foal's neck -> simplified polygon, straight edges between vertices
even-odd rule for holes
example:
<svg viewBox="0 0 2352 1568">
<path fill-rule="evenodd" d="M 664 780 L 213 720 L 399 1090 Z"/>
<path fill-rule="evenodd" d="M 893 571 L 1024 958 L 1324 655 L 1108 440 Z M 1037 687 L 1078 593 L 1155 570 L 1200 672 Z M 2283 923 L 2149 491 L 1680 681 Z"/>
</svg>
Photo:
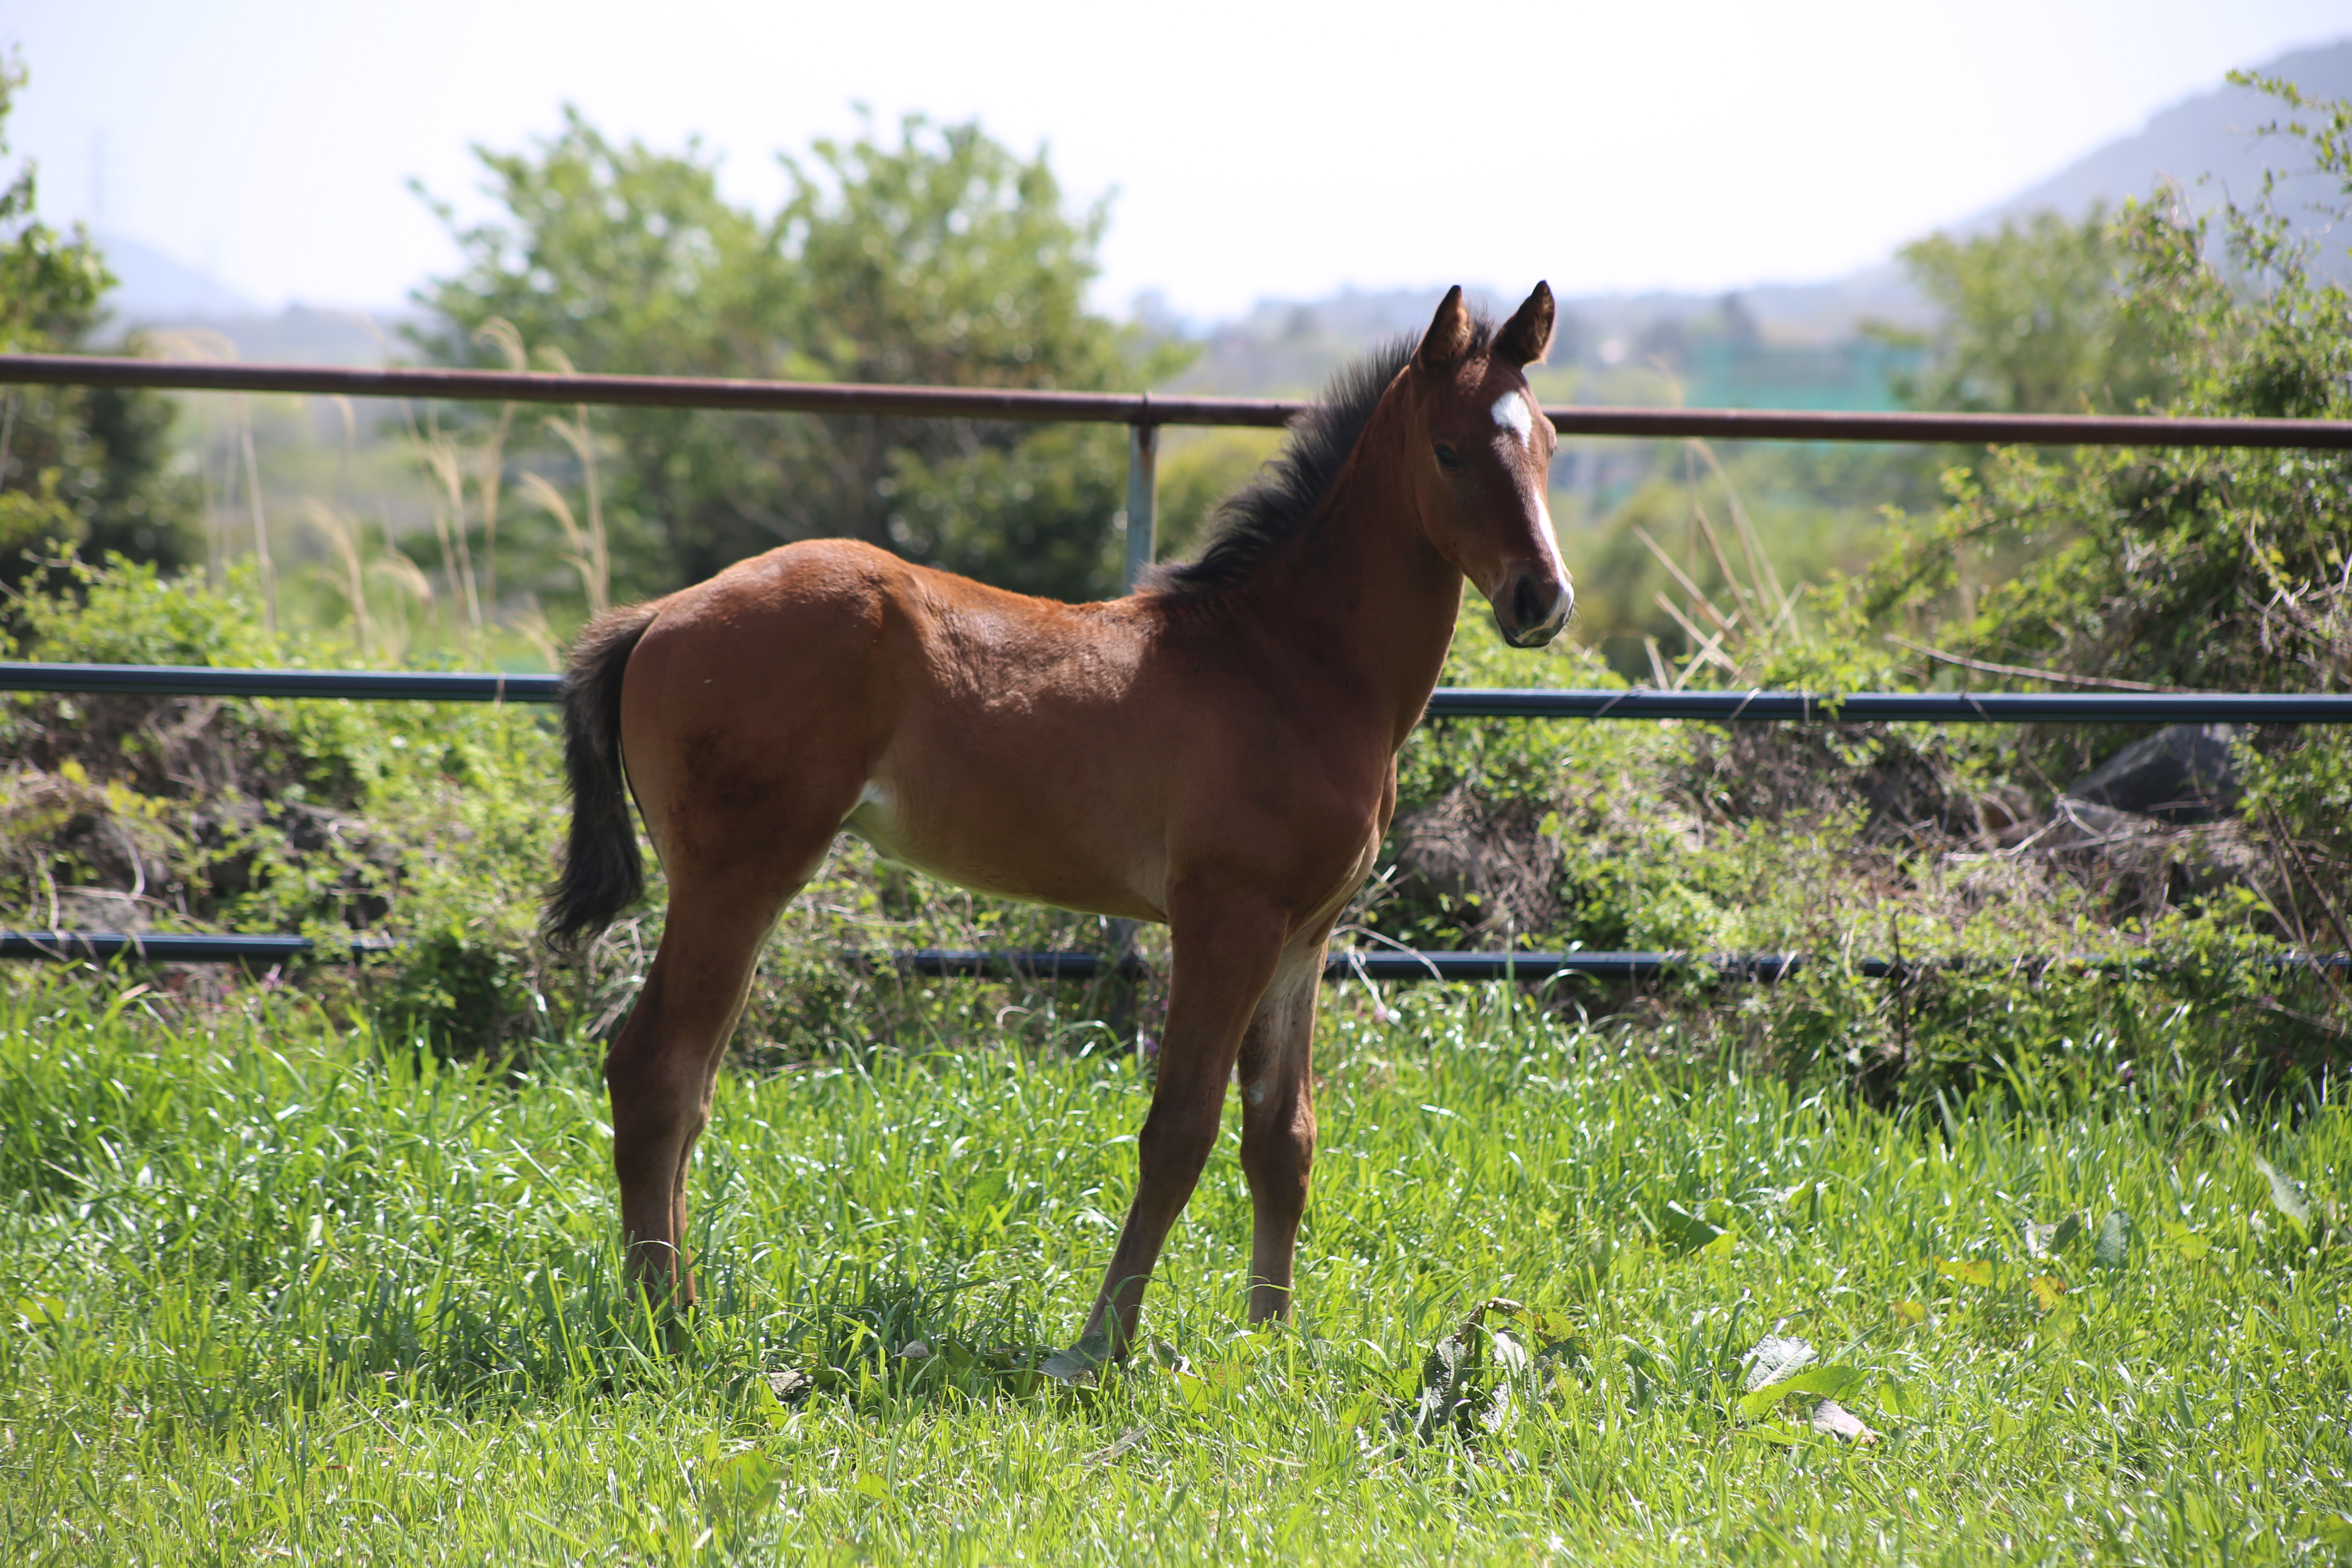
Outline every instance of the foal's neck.
<svg viewBox="0 0 2352 1568">
<path fill-rule="evenodd" d="M 1429 542 L 1418 517 L 1413 488 L 1403 468 L 1418 449 L 1381 427 L 1397 414 L 1385 405 L 1368 426 L 1319 510 L 1318 521 L 1269 559 L 1249 586 L 1262 595 L 1269 616 L 1307 661 L 1335 668 L 1341 679 L 1340 700 L 1361 705 L 1391 723 L 1396 747 L 1419 720 L 1442 671 L 1460 611 L 1464 577 Z"/>
</svg>

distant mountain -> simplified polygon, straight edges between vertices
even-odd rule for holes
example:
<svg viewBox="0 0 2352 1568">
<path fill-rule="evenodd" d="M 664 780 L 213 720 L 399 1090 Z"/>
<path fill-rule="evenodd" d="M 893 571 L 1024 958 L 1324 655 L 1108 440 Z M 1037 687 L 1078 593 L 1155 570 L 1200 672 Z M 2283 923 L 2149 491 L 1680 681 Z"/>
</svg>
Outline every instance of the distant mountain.
<svg viewBox="0 0 2352 1568">
<path fill-rule="evenodd" d="M 414 353 L 397 336 L 400 327 L 415 317 L 406 310 L 378 312 L 319 309 L 297 303 L 275 313 L 173 319 L 149 323 L 146 330 L 158 336 L 184 335 L 201 354 L 212 355 L 233 350 L 233 357 L 249 363 L 375 367 L 398 355 Z"/>
<path fill-rule="evenodd" d="M 1865 321 L 1918 329 L 1932 324 L 1932 310 L 1892 260 L 1818 283 L 1764 283 L 1727 293 L 1657 292 L 1562 299 L 1562 335 L 1551 363 L 1598 370 L 1664 361 L 1675 366 L 1688 401 L 1734 405 L 1773 400 L 1792 406 L 1871 406 L 1885 400 L 1884 359 L 1855 342 Z M 2224 85 L 2161 111 L 2139 131 L 2113 142 L 2000 204 L 1948 226 L 1946 232 L 1975 236 L 2036 211 L 2052 208 L 2071 216 L 2151 194 L 2163 177 L 2179 182 L 2192 210 L 2208 213 L 2226 198 L 2248 205 L 2260 197 L 2263 170 L 2296 168 L 2295 144 L 2252 135 L 2252 128 L 2284 116 L 2283 105 L 2255 91 Z M 1234 393 L 1311 391 L 1334 366 L 1378 337 L 1421 330 L 1442 290 L 1432 289 L 1345 293 L 1318 301 L 1267 300 L 1206 332 L 1203 357 L 1181 382 L 1184 388 Z M 2286 54 L 2257 68 L 2259 74 L 2290 79 L 2310 96 L 2352 100 L 2352 38 Z M 2328 231 L 2329 215 L 2314 207 L 2343 197 L 2323 179 L 2306 175 L 2284 181 L 2276 202 L 2320 239 L 2321 268 L 2336 278 L 2352 277 L 2344 230 Z M 1756 376 L 1734 374 L 1741 363 L 1770 366 Z"/>
<path fill-rule="evenodd" d="M 106 302 L 120 326 L 141 326 L 195 318 L 260 314 L 260 307 L 211 277 L 136 240 L 119 234 L 100 232 L 96 237 L 120 283 Z"/>
<path fill-rule="evenodd" d="M 383 364 L 399 328 L 415 314 L 403 307 L 378 312 L 316 309 L 298 303 L 269 312 L 206 274 L 133 238 L 103 231 L 96 237 L 119 286 L 106 297 L 107 320 L 102 336 L 121 337 L 135 331 L 163 340 L 163 353 L 174 353 L 173 338 L 184 340 L 178 348 L 208 358 L 226 354 L 247 362 L 353 365 Z"/>
<path fill-rule="evenodd" d="M 2298 144 L 2284 139 L 2255 137 L 2255 127 L 2290 115 L 2279 101 L 2252 89 L 2225 85 L 2161 111 L 2140 131 L 2107 144 L 2005 202 L 1953 226 L 1956 234 L 1990 232 L 2002 222 L 2047 208 L 2076 216 L 2095 204 L 2114 207 L 2128 197 L 2147 198 L 2160 177 L 2179 183 L 2193 211 L 2209 212 L 2228 199 L 2248 206 L 2260 197 L 2265 169 L 2287 173 L 2299 165 Z M 2257 74 L 2291 80 L 2307 96 L 2352 100 L 2352 38 L 2286 54 L 2257 68 Z M 2301 221 L 2312 219 L 2314 204 L 2342 201 L 2343 193 L 2315 175 L 2285 180 L 2275 198 L 2281 209 Z M 2341 240 L 2328 248 L 2333 264 L 2344 261 Z M 2326 226 L 2321 215 L 2312 226 Z"/>
<path fill-rule="evenodd" d="M 164 339 L 186 339 L 186 350 L 205 357 L 227 354 L 261 364 L 383 364 L 403 324 L 414 317 L 414 310 L 322 310 L 301 304 L 268 311 L 215 278 L 125 235 L 100 232 L 96 238 L 119 282 L 106 298 L 106 337 L 142 332 Z"/>
</svg>

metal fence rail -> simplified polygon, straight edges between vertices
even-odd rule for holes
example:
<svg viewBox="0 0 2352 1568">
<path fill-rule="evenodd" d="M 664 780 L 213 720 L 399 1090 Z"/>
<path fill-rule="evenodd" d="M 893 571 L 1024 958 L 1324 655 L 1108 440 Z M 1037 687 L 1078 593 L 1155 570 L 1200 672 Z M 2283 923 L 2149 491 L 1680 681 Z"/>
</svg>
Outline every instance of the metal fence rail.
<svg viewBox="0 0 2352 1568">
<path fill-rule="evenodd" d="M 1599 982 L 1638 983 L 1678 974 L 1738 983 L 1777 984 L 1822 963 L 1801 953 L 1716 953 L 1672 952 L 1493 952 L 1343 950 L 1327 955 L 1324 973 L 1331 980 L 1543 983 L 1573 975 Z M 389 953 L 404 945 L 397 939 L 354 935 L 338 944 L 299 935 L 0 931 L 0 957 L 66 962 L 288 963 L 338 950 L 352 960 Z M 1150 971 L 1141 957 L 1066 950 L 1036 951 L 920 949 L 842 954 L 843 963 L 861 972 L 923 978 L 1088 982 L 1107 978 L 1138 981 Z M 1967 958 L 1913 961 L 1864 958 L 1852 961 L 1853 973 L 1869 979 L 1903 979 L 1937 973 L 2016 971 L 2037 975 L 2055 967 L 2113 973 L 2168 968 L 2162 954 L 2114 957 Z M 2284 952 L 2252 955 L 2246 962 L 2271 969 L 2352 969 L 2352 955 Z"/>
<path fill-rule="evenodd" d="M 1788 979 L 1822 962 L 1801 953 L 1715 953 L 1683 952 L 1494 952 L 1347 950 L 1328 953 L 1323 969 L 1327 979 L 1361 978 L 1371 981 L 1540 982 L 1573 975 L 1599 981 L 1640 982 L 1679 973 L 1766 984 Z M 1087 952 L 923 949 L 887 953 L 847 955 L 854 967 L 925 977 L 1089 980 L 1114 975 L 1135 979 L 1149 968 L 1134 954 L 1116 958 Z M 1913 961 L 1865 958 L 1852 961 L 1853 972 L 1866 978 L 1907 978 L 1937 972 L 2018 970 L 2035 974 L 2054 967 L 2114 972 L 2165 967 L 2167 960 L 2152 955 L 2120 957 L 1971 958 Z M 2249 962 L 2268 968 L 2352 968 L 2352 955 L 2287 952 L 2256 954 Z"/>
<path fill-rule="evenodd" d="M 313 938 L 299 935 L 71 931 L 0 931 L 0 958 L 44 959 L 61 962 L 104 962 L 125 958 L 160 963 L 286 962 L 310 956 L 325 945 Z M 402 945 L 397 939 L 353 935 L 345 944 L 356 956 L 391 952 Z"/>
<path fill-rule="evenodd" d="M 1281 426 L 1311 404 L 1285 400 L 624 375 L 415 368 L 353 368 L 22 353 L 0 355 L 0 384 L 82 384 L 184 390 L 668 407 L 730 411 L 1184 426 Z M 1556 406 L 1543 410 L 1561 435 L 1927 444 L 2352 448 L 2352 421 L 2135 416 Z"/>
<path fill-rule="evenodd" d="M 1934 693 L 1864 692 L 1833 696 L 1791 691 L 1699 691 L 1439 688 L 1426 710 L 1432 718 L 1487 718 L 1817 722 L 1837 721 L 2145 723 L 2197 722 L 2291 724 L 2352 722 L 2352 693 Z M 561 677 L 546 674 L 325 670 L 0 662 L 0 691 L 354 700 L 551 703 L 560 695 Z"/>
</svg>

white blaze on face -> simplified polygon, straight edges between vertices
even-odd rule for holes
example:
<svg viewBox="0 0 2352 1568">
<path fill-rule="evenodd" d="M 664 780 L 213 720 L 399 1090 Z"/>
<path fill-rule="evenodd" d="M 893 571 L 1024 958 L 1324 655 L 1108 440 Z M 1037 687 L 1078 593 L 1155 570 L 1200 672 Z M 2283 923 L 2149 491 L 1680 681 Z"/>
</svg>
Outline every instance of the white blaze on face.
<svg viewBox="0 0 2352 1568">
<path fill-rule="evenodd" d="M 1539 540 L 1561 582 L 1568 582 L 1568 573 L 1559 554 L 1555 530 L 1544 496 L 1539 492 L 1535 499 L 1535 509 L 1539 525 Z"/>
<path fill-rule="evenodd" d="M 1532 438 L 1532 412 L 1523 393 L 1514 390 L 1506 392 L 1496 399 L 1491 409 L 1493 419 L 1498 426 L 1514 434 L 1523 446 Z"/>
</svg>

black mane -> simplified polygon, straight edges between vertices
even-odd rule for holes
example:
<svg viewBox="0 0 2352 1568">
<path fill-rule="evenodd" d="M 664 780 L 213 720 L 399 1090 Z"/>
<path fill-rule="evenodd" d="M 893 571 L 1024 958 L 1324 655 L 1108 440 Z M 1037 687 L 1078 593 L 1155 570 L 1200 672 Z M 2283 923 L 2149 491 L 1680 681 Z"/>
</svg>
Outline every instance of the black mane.
<svg viewBox="0 0 2352 1568">
<path fill-rule="evenodd" d="M 1417 349 L 1419 339 L 1398 337 L 1335 372 L 1319 403 L 1290 424 L 1288 442 L 1248 483 L 1218 504 L 1210 516 L 1207 542 L 1192 560 L 1156 567 L 1146 581 L 1147 591 L 1168 595 L 1189 595 L 1230 587 L 1245 581 L 1276 549 L 1307 526 L 1351 453 L 1387 388 Z M 1489 321 L 1477 319 L 1470 353 L 1485 353 L 1495 331 Z"/>
</svg>

